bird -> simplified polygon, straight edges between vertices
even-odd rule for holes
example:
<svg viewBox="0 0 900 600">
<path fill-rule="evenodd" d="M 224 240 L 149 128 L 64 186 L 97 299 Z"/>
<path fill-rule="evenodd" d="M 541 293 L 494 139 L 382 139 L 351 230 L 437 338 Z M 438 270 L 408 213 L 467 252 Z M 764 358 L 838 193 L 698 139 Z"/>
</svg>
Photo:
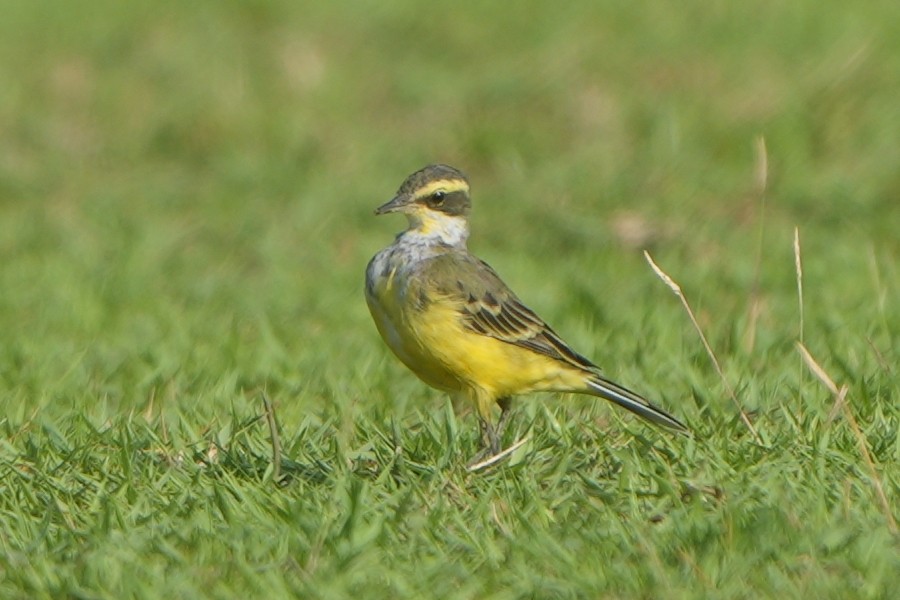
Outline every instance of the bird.
<svg viewBox="0 0 900 600">
<path fill-rule="evenodd" d="M 372 257 L 366 268 L 365 297 L 377 330 L 395 356 L 427 385 L 447 392 L 457 401 L 471 402 L 478 416 L 482 440 L 482 451 L 473 461 L 498 454 L 514 396 L 537 391 L 584 393 L 611 401 L 650 422 L 676 432 L 687 433 L 689 429 L 676 418 L 634 392 L 604 376 L 592 361 L 572 349 L 546 322 L 524 304 L 492 267 L 469 252 L 467 242 L 470 232 L 469 219 L 472 206 L 469 180 L 459 169 L 443 164 L 430 164 L 408 176 L 391 200 L 375 209 L 375 216 L 401 212 L 408 220 L 408 228 L 396 236 L 395 241 Z M 494 422 L 495 404 L 500 408 L 499 421 Z"/>
</svg>

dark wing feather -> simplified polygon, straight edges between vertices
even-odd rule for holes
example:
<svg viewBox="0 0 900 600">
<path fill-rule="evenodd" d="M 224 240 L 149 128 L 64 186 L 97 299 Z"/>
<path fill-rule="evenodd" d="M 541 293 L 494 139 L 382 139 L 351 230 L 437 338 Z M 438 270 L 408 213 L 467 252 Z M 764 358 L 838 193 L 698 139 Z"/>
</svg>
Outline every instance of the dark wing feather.
<svg viewBox="0 0 900 600">
<path fill-rule="evenodd" d="M 435 292 L 461 302 L 463 322 L 471 331 L 528 349 L 590 373 L 586 381 L 587 392 L 607 399 L 654 423 L 682 432 L 687 432 L 687 428 L 673 416 L 654 406 L 637 394 L 605 378 L 591 361 L 569 348 L 555 332 L 537 315 L 523 304 L 503 282 L 490 266 L 468 254 L 456 251 L 428 260 L 427 273 L 422 274 Z"/>
<path fill-rule="evenodd" d="M 463 323 L 472 331 L 542 354 L 584 370 L 597 371 L 597 367 L 588 359 L 572 350 L 540 317 L 522 303 L 488 264 L 468 254 L 448 253 L 432 260 L 429 269 L 438 274 L 432 281 L 441 281 L 440 292 L 463 300 Z"/>
</svg>

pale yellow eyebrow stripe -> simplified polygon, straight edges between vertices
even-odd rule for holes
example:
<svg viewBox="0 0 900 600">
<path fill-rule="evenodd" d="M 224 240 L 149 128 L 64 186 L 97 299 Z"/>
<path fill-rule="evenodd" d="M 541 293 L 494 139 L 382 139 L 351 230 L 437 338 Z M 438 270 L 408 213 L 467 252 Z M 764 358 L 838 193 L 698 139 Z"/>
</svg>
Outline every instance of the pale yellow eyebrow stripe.
<svg viewBox="0 0 900 600">
<path fill-rule="evenodd" d="M 448 193 L 459 191 L 464 191 L 468 192 L 469 188 L 468 184 L 465 181 L 457 179 L 444 179 L 431 182 L 416 191 L 416 198 L 426 197 L 438 190 L 441 189 Z"/>
</svg>

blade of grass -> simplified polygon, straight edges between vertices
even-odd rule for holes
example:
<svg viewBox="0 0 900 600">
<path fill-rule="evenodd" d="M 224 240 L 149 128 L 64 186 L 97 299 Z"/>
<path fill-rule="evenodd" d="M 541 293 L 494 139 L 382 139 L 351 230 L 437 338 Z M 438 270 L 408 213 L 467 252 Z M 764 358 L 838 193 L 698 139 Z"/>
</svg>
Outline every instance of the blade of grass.
<svg viewBox="0 0 900 600">
<path fill-rule="evenodd" d="M 800 344 L 804 344 L 804 312 L 803 289 L 803 278 L 801 254 L 799 232 L 799 228 L 795 226 L 794 231 L 793 245 L 798 302 L 799 320 L 799 338 Z M 800 385 L 797 390 L 803 389 L 804 375 L 803 362 L 801 359 L 799 378 Z M 798 400 L 798 416 L 802 417 L 803 409 L 803 403 Z"/>
<path fill-rule="evenodd" d="M 899 531 L 888 501 L 878 472 L 867 446 L 865 438 L 851 409 L 849 403 L 845 401 L 848 389 L 846 385 L 842 385 L 839 389 L 834 381 L 813 357 L 802 343 L 798 343 L 797 346 L 803 360 L 813 373 L 836 398 L 836 406 L 842 407 L 856 439 L 862 456 L 869 470 L 875 492 L 886 518 L 891 533 L 895 534 Z"/>
<path fill-rule="evenodd" d="M 472 465 L 466 469 L 470 472 L 476 472 L 489 467 L 501 461 L 510 455 L 523 445 L 529 440 L 529 436 L 525 436 L 514 443 L 508 448 L 482 461 Z"/>
<path fill-rule="evenodd" d="M 753 282 L 751 290 L 747 331 L 744 343 L 744 347 L 748 354 L 752 352 L 755 346 L 757 326 L 762 307 L 759 282 L 760 278 L 762 257 L 765 235 L 765 221 L 766 197 L 768 174 L 768 165 L 766 144 L 764 136 L 758 136 L 755 141 L 755 184 L 757 195 L 759 199 L 759 226 Z"/>
<path fill-rule="evenodd" d="M 739 411 L 742 420 L 759 444 L 763 445 L 762 440 L 740 404 L 732 387 L 724 375 L 717 358 L 706 338 L 680 286 L 656 264 L 648 252 L 644 250 L 644 256 L 656 274 L 679 298 L 700 338 L 703 345 L 724 385 L 729 396 Z"/>
<path fill-rule="evenodd" d="M 281 480 L 282 450 L 280 436 L 278 430 L 274 407 L 264 390 L 261 395 L 264 405 L 266 418 L 270 432 L 270 437 L 272 446 L 273 480 L 277 485 Z"/>
</svg>

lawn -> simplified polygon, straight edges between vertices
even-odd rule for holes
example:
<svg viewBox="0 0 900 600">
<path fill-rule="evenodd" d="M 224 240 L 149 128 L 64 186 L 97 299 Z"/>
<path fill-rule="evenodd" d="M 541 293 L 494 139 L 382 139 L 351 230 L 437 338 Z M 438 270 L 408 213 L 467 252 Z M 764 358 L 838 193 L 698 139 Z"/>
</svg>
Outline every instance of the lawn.
<svg viewBox="0 0 900 600">
<path fill-rule="evenodd" d="M 282 1 L 121 3 L 9 0 L 0 17 L 0 597 L 5 598 L 891 598 L 900 583 L 900 401 L 900 13 L 893 2 L 621 3 L 306 3 Z M 401 217 L 372 215 L 409 173 L 430 162 L 447 162 L 467 172 L 474 188 L 471 249 L 495 268 L 526 303 L 612 378 L 640 391 L 690 425 L 693 437 L 671 436 L 597 399 L 550 394 L 521 397 L 504 443 L 526 440 L 504 463 L 473 473 L 465 467 L 481 443 L 475 416 L 417 380 L 388 351 L 371 322 L 362 294 L 365 264 L 405 225 Z M 644 250 L 680 285 L 697 323 L 645 259 Z M 276 469 L 263 397 L 270 399 L 280 432 L 282 462 Z"/>
</svg>

